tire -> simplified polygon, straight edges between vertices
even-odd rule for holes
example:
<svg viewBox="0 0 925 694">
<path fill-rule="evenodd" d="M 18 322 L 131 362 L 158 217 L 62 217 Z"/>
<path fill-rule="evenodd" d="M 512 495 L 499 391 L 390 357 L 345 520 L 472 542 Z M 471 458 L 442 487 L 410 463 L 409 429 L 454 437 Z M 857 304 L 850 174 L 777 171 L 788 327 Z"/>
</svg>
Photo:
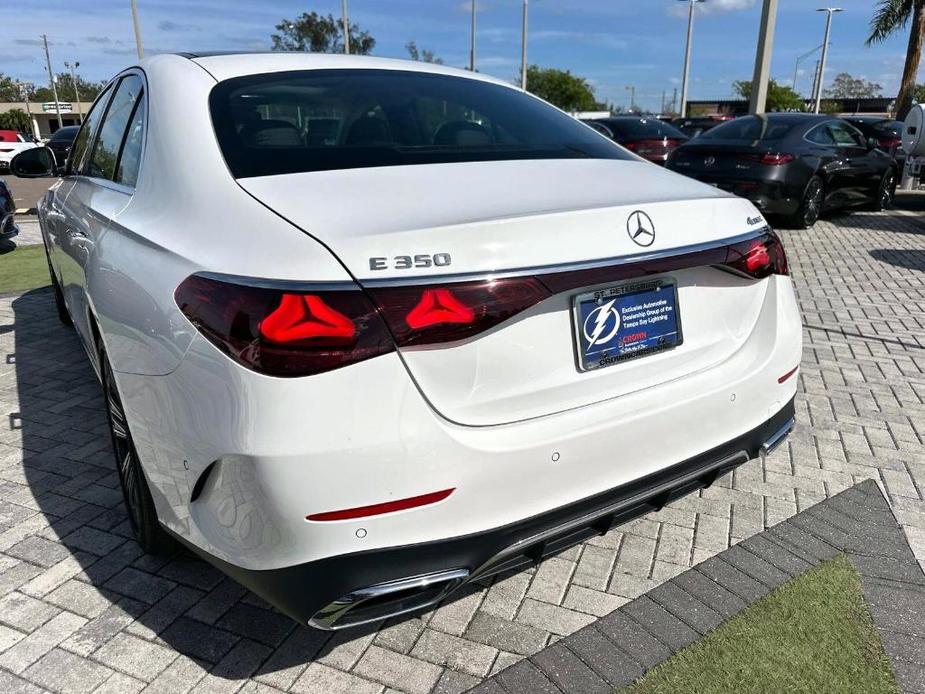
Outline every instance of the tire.
<svg viewBox="0 0 925 694">
<path fill-rule="evenodd" d="M 864 209 L 878 212 L 890 208 L 892 205 L 897 181 L 896 172 L 891 168 L 884 173 L 877 190 L 876 197 L 870 204 L 866 205 Z"/>
<path fill-rule="evenodd" d="M 116 383 L 105 352 L 101 349 L 99 354 L 103 392 L 117 470 L 119 475 L 127 516 L 135 539 L 144 551 L 151 554 L 172 554 L 176 549 L 176 542 L 161 526 L 158 520 L 151 493 L 137 455 Z"/>
<path fill-rule="evenodd" d="M 805 189 L 798 208 L 793 214 L 785 218 L 785 223 L 789 228 L 805 229 L 813 226 L 819 218 L 825 197 L 824 182 L 817 176 L 812 176 Z"/>
<path fill-rule="evenodd" d="M 65 303 L 62 291 L 51 265 L 47 247 L 46 246 L 45 251 L 49 274 L 54 296 L 55 305 L 59 321 L 64 325 L 69 327 L 74 325 Z"/>
</svg>

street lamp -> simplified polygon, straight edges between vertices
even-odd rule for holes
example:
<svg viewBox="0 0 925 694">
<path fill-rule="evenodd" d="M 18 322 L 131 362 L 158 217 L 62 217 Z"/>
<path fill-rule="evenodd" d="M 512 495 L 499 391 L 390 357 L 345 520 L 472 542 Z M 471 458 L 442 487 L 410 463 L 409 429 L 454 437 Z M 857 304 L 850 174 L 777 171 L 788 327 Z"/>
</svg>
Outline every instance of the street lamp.
<svg viewBox="0 0 925 694">
<path fill-rule="evenodd" d="M 82 110 L 77 81 L 76 82 L 75 68 L 79 67 L 80 63 L 76 60 L 72 65 L 69 61 L 64 61 L 64 65 L 70 72 L 72 77 L 72 81 L 75 93 L 75 98 L 77 105 L 77 112 L 80 124 L 83 124 Z"/>
<path fill-rule="evenodd" d="M 345 54 L 350 54 L 349 22 L 348 21 L 348 15 L 347 0 L 342 0 L 342 18 L 344 38 L 344 50 Z"/>
<path fill-rule="evenodd" d="M 131 0 L 131 7 L 137 55 L 140 61 L 144 56 L 137 7 L 137 0 Z"/>
<path fill-rule="evenodd" d="M 476 41 L 475 37 L 476 31 L 476 0 L 471 0 L 471 18 L 470 41 L 470 62 L 469 67 L 470 71 L 475 71 L 476 55 Z"/>
<path fill-rule="evenodd" d="M 817 11 L 827 13 L 824 38 L 816 88 L 814 111 L 817 115 L 820 111 L 822 93 L 829 41 L 831 29 L 832 17 L 834 13 L 843 11 L 843 9 L 838 7 L 828 7 L 826 8 L 818 8 Z"/>
<path fill-rule="evenodd" d="M 805 59 L 809 57 L 822 48 L 821 43 L 820 45 L 811 50 L 803 54 L 796 59 L 793 79 L 792 88 L 796 93 L 798 77 L 799 64 Z M 815 80 L 814 82 L 814 88 L 815 86 Z"/>
<path fill-rule="evenodd" d="M 686 114 L 689 72 L 691 49 L 695 4 L 706 0 L 679 0 L 689 3 L 689 10 L 687 36 L 683 73 L 682 86 L 682 90 L 679 115 L 683 118 Z"/>
<path fill-rule="evenodd" d="M 625 86 L 626 91 L 630 91 L 630 103 L 629 112 L 632 113 L 635 111 L 635 85 Z"/>
<path fill-rule="evenodd" d="M 528 0 L 523 0 L 522 25 L 522 55 L 521 78 L 521 87 L 523 91 L 526 91 L 527 85 L 527 41 L 528 19 Z"/>
</svg>

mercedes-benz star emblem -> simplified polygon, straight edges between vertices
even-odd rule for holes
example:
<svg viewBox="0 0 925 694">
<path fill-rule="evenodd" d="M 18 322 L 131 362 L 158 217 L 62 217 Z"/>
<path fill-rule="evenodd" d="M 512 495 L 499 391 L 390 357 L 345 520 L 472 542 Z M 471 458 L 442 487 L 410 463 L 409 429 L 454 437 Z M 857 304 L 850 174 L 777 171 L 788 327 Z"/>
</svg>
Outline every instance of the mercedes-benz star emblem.
<svg viewBox="0 0 925 694">
<path fill-rule="evenodd" d="M 654 225 L 651 219 L 645 212 L 637 210 L 630 214 L 627 221 L 627 230 L 630 237 L 636 244 L 645 247 L 651 246 L 655 239 L 655 232 Z"/>
<path fill-rule="evenodd" d="M 709 156 L 704 159 L 704 165 L 707 166 L 713 166 L 716 162 L 716 158 L 713 156 Z"/>
</svg>

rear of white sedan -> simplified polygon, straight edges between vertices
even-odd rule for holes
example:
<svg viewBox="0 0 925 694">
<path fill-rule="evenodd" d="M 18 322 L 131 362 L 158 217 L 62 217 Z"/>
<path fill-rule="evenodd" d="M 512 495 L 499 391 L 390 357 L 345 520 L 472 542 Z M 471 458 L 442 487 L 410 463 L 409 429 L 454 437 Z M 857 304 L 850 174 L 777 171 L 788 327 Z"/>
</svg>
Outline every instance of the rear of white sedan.
<svg viewBox="0 0 925 694">
<path fill-rule="evenodd" d="M 790 431 L 801 349 L 800 321 L 781 241 L 750 203 L 648 164 L 551 106 L 502 82 L 439 66 L 350 57 L 273 54 L 161 56 L 141 63 L 149 116 L 137 187 L 111 219 L 112 236 L 99 238 L 85 264 L 86 341 L 100 340 L 159 521 L 170 533 L 299 621 L 324 628 L 341 628 L 431 606 L 467 581 L 535 562 L 708 484 L 736 466 L 773 448 Z"/>
</svg>

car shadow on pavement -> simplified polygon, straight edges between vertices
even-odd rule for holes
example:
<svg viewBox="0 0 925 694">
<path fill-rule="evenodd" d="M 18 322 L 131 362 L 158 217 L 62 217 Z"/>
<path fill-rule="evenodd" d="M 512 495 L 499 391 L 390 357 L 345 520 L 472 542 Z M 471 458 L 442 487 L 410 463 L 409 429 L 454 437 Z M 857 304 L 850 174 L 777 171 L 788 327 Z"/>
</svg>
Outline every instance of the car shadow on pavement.
<svg viewBox="0 0 925 694">
<path fill-rule="evenodd" d="M 8 405 L 9 428 L 0 439 L 10 449 L 22 446 L 22 473 L 15 459 L 0 462 L 0 509 L 6 500 L 42 512 L 11 526 L 0 524 L 0 534 L 8 540 L 0 550 L 27 563 L 19 590 L 46 603 L 51 613 L 62 607 L 88 620 L 61 643 L 60 647 L 148 681 L 157 676 L 150 664 L 159 660 L 184 673 L 207 671 L 225 680 L 252 678 L 287 690 L 313 660 L 348 671 L 367 648 L 380 624 L 331 634 L 299 625 L 186 550 L 169 557 L 146 556 L 132 540 L 111 448 L 99 383 L 74 330 L 58 322 L 50 288 L 30 291 L 12 301 L 15 348 L 6 358 L 7 376 L 0 388 Z M 26 490 L 6 481 L 19 475 L 25 477 Z M 196 662 L 175 660 L 168 648 Z M 19 528 L 19 536 L 11 537 L 9 528 Z"/>
<path fill-rule="evenodd" d="M 873 249 L 869 251 L 870 255 L 876 260 L 901 268 L 925 272 L 925 251 L 914 249 L 893 248 L 895 249 L 881 248 L 879 249 Z"/>
</svg>

